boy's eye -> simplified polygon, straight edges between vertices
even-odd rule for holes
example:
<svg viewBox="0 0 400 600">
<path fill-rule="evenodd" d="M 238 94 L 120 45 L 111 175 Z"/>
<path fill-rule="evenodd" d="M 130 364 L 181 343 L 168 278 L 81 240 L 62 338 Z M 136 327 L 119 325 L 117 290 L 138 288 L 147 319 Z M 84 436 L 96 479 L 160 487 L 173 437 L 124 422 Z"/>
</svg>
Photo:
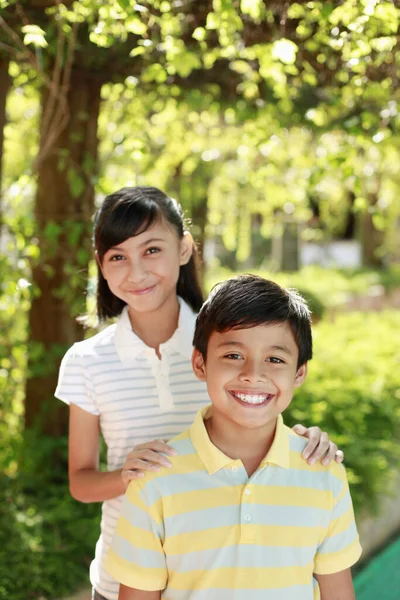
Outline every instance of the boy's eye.
<svg viewBox="0 0 400 600">
<path fill-rule="evenodd" d="M 276 364 L 284 364 L 284 361 L 281 359 L 277 357 L 271 357 L 267 359 L 267 361 Z"/>
<path fill-rule="evenodd" d="M 226 355 L 223 357 L 232 360 L 240 360 L 242 358 L 240 354 L 236 353 L 231 353 Z"/>
<path fill-rule="evenodd" d="M 155 247 L 151 247 L 146 250 L 145 254 L 154 254 L 160 252 L 160 248 Z"/>
</svg>

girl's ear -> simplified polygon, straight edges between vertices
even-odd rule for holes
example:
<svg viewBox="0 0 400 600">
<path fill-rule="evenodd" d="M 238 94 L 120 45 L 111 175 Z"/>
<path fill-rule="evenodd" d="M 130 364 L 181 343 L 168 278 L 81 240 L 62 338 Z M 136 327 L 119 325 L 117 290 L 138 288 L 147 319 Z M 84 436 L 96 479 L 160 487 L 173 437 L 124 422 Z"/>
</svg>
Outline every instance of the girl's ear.
<svg viewBox="0 0 400 600">
<path fill-rule="evenodd" d="M 192 355 L 192 366 L 194 373 L 199 380 L 204 381 L 206 380 L 206 369 L 204 360 L 203 356 L 200 351 L 195 348 L 194 347 Z"/>
<path fill-rule="evenodd" d="M 189 231 L 185 231 L 182 240 L 181 238 L 180 259 L 180 266 L 187 264 L 192 256 L 194 243 L 193 237 Z"/>
<path fill-rule="evenodd" d="M 300 387 L 304 381 L 307 375 L 308 370 L 308 366 L 307 363 L 305 363 L 299 367 L 296 374 L 294 383 L 294 387 Z"/>
</svg>

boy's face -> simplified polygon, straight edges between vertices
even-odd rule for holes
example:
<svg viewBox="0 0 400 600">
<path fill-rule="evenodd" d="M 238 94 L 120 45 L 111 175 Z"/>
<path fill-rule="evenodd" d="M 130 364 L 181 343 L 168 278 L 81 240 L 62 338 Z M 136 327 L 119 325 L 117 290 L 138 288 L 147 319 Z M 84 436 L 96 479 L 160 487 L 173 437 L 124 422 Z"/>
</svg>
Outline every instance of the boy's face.
<svg viewBox="0 0 400 600">
<path fill-rule="evenodd" d="M 198 349 L 193 351 L 193 368 L 197 377 L 207 382 L 208 391 L 213 405 L 213 416 L 234 422 L 239 425 L 248 428 L 257 428 L 276 421 L 277 416 L 285 410 L 291 401 L 294 389 L 304 381 L 307 371 L 307 364 L 297 368 L 298 349 L 289 325 L 285 323 L 262 325 L 246 329 L 233 329 L 221 333 L 213 332 L 208 343 L 206 363 Z"/>
</svg>

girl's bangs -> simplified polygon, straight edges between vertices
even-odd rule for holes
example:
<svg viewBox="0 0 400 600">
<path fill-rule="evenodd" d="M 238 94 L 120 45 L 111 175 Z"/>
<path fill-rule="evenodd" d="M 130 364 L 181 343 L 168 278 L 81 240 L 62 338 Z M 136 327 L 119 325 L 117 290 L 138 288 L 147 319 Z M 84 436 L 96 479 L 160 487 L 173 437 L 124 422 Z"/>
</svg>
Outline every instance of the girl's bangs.
<svg viewBox="0 0 400 600">
<path fill-rule="evenodd" d="M 139 235 L 145 231 L 161 218 L 161 212 L 157 204 L 150 200 L 147 200 L 143 203 L 136 202 L 134 203 L 126 203 L 122 202 L 114 207 L 114 208 L 108 215 L 103 226 L 98 233 L 96 244 L 100 259 L 111 248 L 123 242 L 129 238 Z"/>
</svg>

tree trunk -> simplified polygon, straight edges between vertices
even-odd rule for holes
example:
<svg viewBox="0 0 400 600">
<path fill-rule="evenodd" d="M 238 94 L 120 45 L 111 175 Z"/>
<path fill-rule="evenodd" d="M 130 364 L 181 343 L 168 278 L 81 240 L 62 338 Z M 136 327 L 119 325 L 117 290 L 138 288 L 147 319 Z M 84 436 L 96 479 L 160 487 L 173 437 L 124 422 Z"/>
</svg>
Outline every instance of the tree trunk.
<svg viewBox="0 0 400 600">
<path fill-rule="evenodd" d="M 281 255 L 280 270 L 287 272 L 298 271 L 300 266 L 299 245 L 299 224 L 295 219 L 285 218 L 283 224 L 283 229 L 281 241 Z"/>
<path fill-rule="evenodd" d="M 362 249 L 363 265 L 367 267 L 377 268 L 381 268 L 383 264 L 382 254 L 379 252 L 384 243 L 385 235 L 384 231 L 376 228 L 374 224 L 372 213 L 373 208 L 378 202 L 377 194 L 369 194 L 368 199 L 369 203 L 368 205 L 370 210 L 364 212 L 361 218 L 361 227 Z"/>
<path fill-rule="evenodd" d="M 97 124 L 100 106 L 101 81 L 87 72 L 76 69 L 72 71 L 67 100 L 69 120 L 63 131 L 59 134 L 51 152 L 44 157 L 38 168 L 38 182 L 35 211 L 40 258 L 32 270 L 33 297 L 29 318 L 30 329 L 29 372 L 26 386 L 25 423 L 27 429 L 37 425 L 41 433 L 53 436 L 61 435 L 67 432 L 67 412 L 62 403 L 54 398 L 60 359 L 69 346 L 83 337 L 82 326 L 76 322 L 75 317 L 85 312 L 85 298 L 87 286 L 87 264 L 90 257 L 90 220 L 94 207 L 94 179 L 97 163 Z M 44 90 L 42 98 L 43 112 L 48 99 L 48 91 Z M 42 129 L 41 148 L 45 145 L 45 136 Z"/>
<path fill-rule="evenodd" d="M 204 257 L 204 247 L 206 236 L 206 228 L 208 217 L 208 199 L 206 195 L 205 195 L 200 198 L 197 198 L 197 200 L 192 206 L 192 212 L 191 216 L 193 223 L 193 231 L 196 242 L 198 248 L 200 260 L 203 261 Z"/>
<path fill-rule="evenodd" d="M 11 79 L 8 71 L 9 63 L 9 59 L 1 56 L 0 61 L 0 238 L 2 233 L 3 215 L 2 190 L 3 186 L 2 184 L 4 140 L 4 130 L 6 123 L 6 103 L 7 97 L 11 84 Z"/>
</svg>

